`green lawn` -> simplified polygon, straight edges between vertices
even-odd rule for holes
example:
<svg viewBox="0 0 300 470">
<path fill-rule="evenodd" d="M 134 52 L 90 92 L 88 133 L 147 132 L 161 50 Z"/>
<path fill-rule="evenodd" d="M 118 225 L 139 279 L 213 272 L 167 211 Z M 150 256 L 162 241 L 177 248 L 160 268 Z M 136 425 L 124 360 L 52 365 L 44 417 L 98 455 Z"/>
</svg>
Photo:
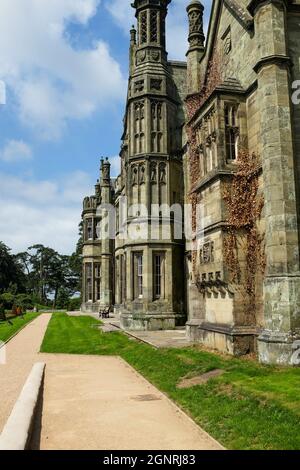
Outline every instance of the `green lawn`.
<svg viewBox="0 0 300 470">
<path fill-rule="evenodd" d="M 121 332 L 105 334 L 93 327 L 99 322 L 89 317 L 69 317 L 64 314 L 58 314 L 52 317 L 41 348 L 42 352 L 55 353 L 110 355 L 119 355 L 192 416 L 197 423 L 229 449 L 300 449 L 300 369 L 265 367 L 244 359 L 228 358 L 201 350 L 199 346 L 182 349 L 166 349 L 158 350 L 129 338 Z M 176 385 L 181 378 L 187 375 L 192 376 L 207 372 L 216 368 L 224 369 L 226 373 L 220 377 L 210 380 L 207 384 L 186 389 L 177 389 Z"/>
<path fill-rule="evenodd" d="M 39 314 L 40 313 L 28 313 L 24 315 L 24 319 L 23 320 L 22 317 L 13 318 L 9 318 L 12 324 L 11 326 L 8 322 L 0 322 L 0 341 L 6 341 L 17 332 L 22 328 L 29 322 L 36 318 Z"/>
</svg>

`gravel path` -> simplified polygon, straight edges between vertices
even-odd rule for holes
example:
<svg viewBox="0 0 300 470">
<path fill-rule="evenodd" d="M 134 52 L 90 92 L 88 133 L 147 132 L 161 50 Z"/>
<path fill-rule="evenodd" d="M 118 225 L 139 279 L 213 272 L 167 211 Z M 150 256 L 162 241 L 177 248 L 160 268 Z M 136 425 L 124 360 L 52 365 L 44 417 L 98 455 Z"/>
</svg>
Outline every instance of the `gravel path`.
<svg viewBox="0 0 300 470">
<path fill-rule="evenodd" d="M 32 444 L 32 449 L 85 450 L 141 450 L 166 449 L 171 450 L 192 449 L 218 450 L 222 447 L 200 428 L 186 415 L 177 408 L 170 400 L 119 357 L 72 355 L 38 354 L 51 315 L 44 314 L 30 324 L 7 344 L 7 364 L 0 367 L 0 387 L 1 391 L 0 414 L 0 429 L 2 429 L 34 363 L 42 361 L 46 363 L 43 400 L 37 416 Z"/>
<path fill-rule="evenodd" d="M 119 357 L 63 355 L 41 355 L 40 359 L 47 363 L 46 368 L 43 413 L 37 420 L 41 424 L 33 442 L 33 449 L 50 450 L 159 450 L 185 450 L 217 450 L 222 447 L 203 431 L 156 388 Z"/>
<path fill-rule="evenodd" d="M 0 411 L 0 430 L 1 432 L 20 393 L 33 365 L 37 360 L 37 356 L 49 321 L 52 314 L 43 314 L 30 323 L 11 340 L 6 344 L 6 365 L 0 365 L 0 388 L 1 392 Z"/>
</svg>

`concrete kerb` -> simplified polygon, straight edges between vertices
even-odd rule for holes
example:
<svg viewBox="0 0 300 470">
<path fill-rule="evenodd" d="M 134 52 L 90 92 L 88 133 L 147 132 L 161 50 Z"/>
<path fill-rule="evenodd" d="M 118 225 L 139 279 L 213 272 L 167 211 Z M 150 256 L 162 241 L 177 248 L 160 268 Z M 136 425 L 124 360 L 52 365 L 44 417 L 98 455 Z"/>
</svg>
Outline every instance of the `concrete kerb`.
<svg viewBox="0 0 300 470">
<path fill-rule="evenodd" d="M 0 436 L 0 450 L 25 450 L 29 443 L 31 437 L 32 429 L 35 413 L 43 383 L 44 374 L 46 365 L 45 363 L 36 363 L 33 367 L 22 390 L 20 395 Z"/>
</svg>

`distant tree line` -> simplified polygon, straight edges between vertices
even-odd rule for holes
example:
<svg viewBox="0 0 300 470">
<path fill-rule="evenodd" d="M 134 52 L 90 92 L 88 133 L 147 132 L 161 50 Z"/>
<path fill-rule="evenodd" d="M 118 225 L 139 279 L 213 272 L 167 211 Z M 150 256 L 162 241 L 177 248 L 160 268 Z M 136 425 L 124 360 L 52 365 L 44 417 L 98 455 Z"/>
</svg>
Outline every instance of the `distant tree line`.
<svg viewBox="0 0 300 470">
<path fill-rule="evenodd" d="M 10 248 L 0 241 L 0 302 L 7 309 L 11 309 L 14 305 L 18 305 L 26 309 L 30 309 L 36 307 L 48 307 L 60 309 L 78 309 L 80 305 L 79 293 L 81 289 L 81 272 L 82 226 L 80 223 L 79 230 L 79 238 L 75 252 L 70 256 L 61 254 L 53 249 L 40 244 L 29 247 L 26 251 L 16 254 L 12 254 Z"/>
</svg>

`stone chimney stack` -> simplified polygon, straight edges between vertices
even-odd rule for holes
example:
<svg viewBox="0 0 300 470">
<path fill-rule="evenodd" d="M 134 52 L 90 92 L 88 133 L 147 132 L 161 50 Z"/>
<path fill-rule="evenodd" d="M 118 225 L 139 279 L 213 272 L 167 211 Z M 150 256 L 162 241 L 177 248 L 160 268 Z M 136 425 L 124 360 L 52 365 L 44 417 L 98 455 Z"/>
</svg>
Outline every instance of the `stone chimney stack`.
<svg viewBox="0 0 300 470">
<path fill-rule="evenodd" d="M 200 66 L 199 64 L 204 54 L 205 49 L 204 45 L 205 41 L 205 37 L 203 29 L 203 23 L 204 7 L 199 0 L 192 0 L 187 8 L 189 23 L 189 35 L 188 39 L 189 43 L 189 48 L 187 54 L 188 94 L 191 94 L 199 92 L 201 84 L 201 77 Z"/>
</svg>

